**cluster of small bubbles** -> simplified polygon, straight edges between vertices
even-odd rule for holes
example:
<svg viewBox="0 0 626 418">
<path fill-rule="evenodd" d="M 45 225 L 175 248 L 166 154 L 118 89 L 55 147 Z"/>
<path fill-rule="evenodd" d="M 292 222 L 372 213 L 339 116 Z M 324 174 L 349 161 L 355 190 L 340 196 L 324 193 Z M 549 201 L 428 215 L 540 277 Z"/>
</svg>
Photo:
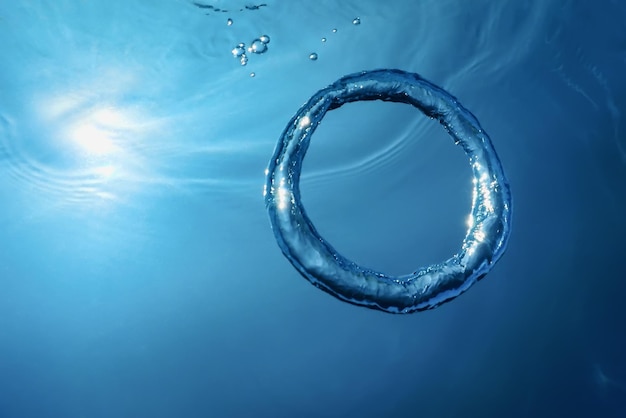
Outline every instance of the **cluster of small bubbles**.
<svg viewBox="0 0 626 418">
<path fill-rule="evenodd" d="M 245 44 L 241 43 L 239 43 L 231 52 L 234 57 L 237 58 L 242 57 L 240 56 L 245 55 Z"/>
<path fill-rule="evenodd" d="M 244 66 L 247 64 L 248 59 L 245 53 L 245 44 L 241 43 L 240 43 L 234 47 L 231 51 L 233 57 L 238 58 L 239 58 L 241 65 Z"/>
<path fill-rule="evenodd" d="M 310 53 L 309 58 L 310 60 L 314 61 L 318 59 L 318 54 L 314 52 Z M 355 17 L 352 21 L 353 26 L 354 25 L 360 25 L 361 21 L 360 17 Z M 327 42 L 327 38 L 322 36 L 321 40 L 322 44 Z M 338 29 L 334 28 L 330 31 L 333 33 L 337 33 Z"/>
<path fill-rule="evenodd" d="M 226 24 L 227 22 L 227 26 L 231 26 L 233 24 L 233 20 L 230 18 L 228 18 Z"/>
<path fill-rule="evenodd" d="M 269 35 L 263 35 L 253 40 L 247 50 L 250 53 L 261 54 L 265 53 L 268 49 L 267 45 L 270 41 Z M 244 43 L 239 43 L 233 48 L 231 52 L 234 57 L 239 59 L 242 66 L 247 65 L 248 61 L 248 57 L 246 54 L 246 47 Z M 254 72 L 250 75 L 254 78 Z"/>
</svg>

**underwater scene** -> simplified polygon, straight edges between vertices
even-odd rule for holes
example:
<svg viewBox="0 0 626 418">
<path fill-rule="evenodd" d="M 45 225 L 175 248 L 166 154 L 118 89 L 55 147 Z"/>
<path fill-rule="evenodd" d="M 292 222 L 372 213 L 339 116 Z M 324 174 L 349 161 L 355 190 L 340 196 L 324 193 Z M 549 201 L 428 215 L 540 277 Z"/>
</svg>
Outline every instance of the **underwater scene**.
<svg viewBox="0 0 626 418">
<path fill-rule="evenodd" d="M 622 0 L 388 0 L 162 0 L 29 0 L 0 2 L 0 300 L 0 418 L 401 417 L 419 418 L 626 417 L 626 2 Z"/>
</svg>

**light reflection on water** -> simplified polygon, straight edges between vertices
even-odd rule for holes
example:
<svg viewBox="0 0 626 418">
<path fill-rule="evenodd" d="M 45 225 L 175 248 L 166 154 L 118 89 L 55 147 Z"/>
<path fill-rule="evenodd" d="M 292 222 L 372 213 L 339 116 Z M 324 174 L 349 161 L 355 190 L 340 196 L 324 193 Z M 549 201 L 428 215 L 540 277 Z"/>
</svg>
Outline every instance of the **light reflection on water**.
<svg viewBox="0 0 626 418">
<path fill-rule="evenodd" d="M 96 5 L 59 3 L 52 5 L 26 5 L 9 9 L 5 14 L 9 23 L 26 22 L 31 30 L 16 29 L 9 25 L 0 25 L 0 32 L 14 49 L 8 51 L 13 59 L 7 63 L 2 75 L 10 80 L 15 90 L 0 99 L 2 165 L 16 188 L 27 194 L 31 192 L 58 205 L 133 204 L 139 194 L 154 195 L 166 190 L 185 193 L 217 188 L 221 190 L 252 186 L 249 177 L 233 176 L 224 168 L 232 167 L 236 158 L 255 150 L 255 146 L 248 138 L 241 138 L 237 120 L 245 113 L 236 110 L 239 94 L 230 81 L 233 69 L 228 60 L 210 62 L 215 49 L 193 30 L 187 32 L 180 30 L 206 24 L 206 18 L 190 4 L 170 4 L 156 10 L 133 2 L 129 8 L 112 7 L 104 17 Z M 127 14 L 149 24 L 140 31 Z M 178 11 L 175 19 L 166 19 L 169 15 L 168 6 Z M 257 183 L 261 184 L 262 173 L 257 169 Z M 2 80 L 5 91 L 9 84 Z M 226 43 L 220 37 L 215 42 Z"/>
<path fill-rule="evenodd" d="M 96 85 L 68 93 L 60 91 L 35 95 L 32 100 L 32 111 L 13 118 L 4 118 L 5 131 L 1 139 L 6 156 L 5 162 L 13 179 L 35 189 L 40 193 L 62 202 L 76 202 L 102 199 L 113 200 L 121 198 L 143 176 L 141 164 L 142 157 L 137 151 L 150 129 L 149 119 L 135 109 L 124 108 L 108 98 L 104 100 L 100 99 L 101 92 Z"/>
</svg>

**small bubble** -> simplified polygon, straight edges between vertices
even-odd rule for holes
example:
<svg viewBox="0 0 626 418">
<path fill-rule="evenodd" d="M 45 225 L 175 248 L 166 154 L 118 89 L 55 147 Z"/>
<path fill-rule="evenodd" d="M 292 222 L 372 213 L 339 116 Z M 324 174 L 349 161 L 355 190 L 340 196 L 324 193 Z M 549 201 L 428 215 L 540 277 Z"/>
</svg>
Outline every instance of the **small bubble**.
<svg viewBox="0 0 626 418">
<path fill-rule="evenodd" d="M 259 37 L 259 39 L 262 43 L 267 44 L 270 42 L 270 37 L 267 35 L 263 35 Z"/>
<path fill-rule="evenodd" d="M 240 61 L 241 65 L 244 66 L 247 64 L 248 60 L 247 56 L 244 53 L 242 56 L 241 54 Z"/>
<path fill-rule="evenodd" d="M 250 77 L 255 77 L 256 73 L 255 75 L 255 72 L 251 72 L 250 75 Z"/>
<path fill-rule="evenodd" d="M 318 59 L 318 54 L 314 52 L 310 54 L 309 57 L 310 60 L 314 61 Z"/>
<path fill-rule="evenodd" d="M 257 38 L 258 39 L 253 40 L 249 48 L 248 47 L 248 51 L 257 54 L 261 54 L 266 52 L 268 48 L 266 43 L 262 42 L 262 40 Z"/>
<path fill-rule="evenodd" d="M 328 40 L 324 37 L 322 38 L 321 39 L 322 42 L 326 42 Z"/>
<path fill-rule="evenodd" d="M 336 33 L 337 31 L 337 30 L 335 27 L 333 30 L 332 28 L 332 33 Z"/>
<path fill-rule="evenodd" d="M 359 17 L 355 17 L 357 18 L 354 18 L 352 22 L 354 26 L 355 25 L 359 25 L 361 22 L 361 21 Z"/>
<path fill-rule="evenodd" d="M 230 18 L 228 18 L 227 21 L 227 25 L 230 26 L 233 24 L 233 20 Z"/>
<path fill-rule="evenodd" d="M 233 56 L 237 58 L 240 57 L 245 54 L 244 44 L 238 44 L 231 52 Z"/>
</svg>

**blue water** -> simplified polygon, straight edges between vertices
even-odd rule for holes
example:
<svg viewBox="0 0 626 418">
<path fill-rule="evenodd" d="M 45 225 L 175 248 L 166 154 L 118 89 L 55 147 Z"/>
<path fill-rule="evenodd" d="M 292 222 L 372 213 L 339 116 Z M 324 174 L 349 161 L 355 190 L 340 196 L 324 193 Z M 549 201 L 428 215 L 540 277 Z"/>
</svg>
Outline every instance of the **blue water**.
<svg viewBox="0 0 626 418">
<path fill-rule="evenodd" d="M 199 1 L 175 0 L 156 2 L 133 0 L 91 1 L 60 0 L 0 3 L 0 226 L 4 242 L 0 255 L 0 418 L 47 417 L 626 417 L 626 324 L 624 258 L 626 229 L 626 4 L 622 1 L 355 1 Z M 454 300 L 429 311 L 400 316 L 357 307 L 333 298 L 305 281 L 282 254 L 272 232 L 263 197 L 265 171 L 281 133 L 296 111 L 316 92 L 344 75 L 379 68 L 394 68 L 417 73 L 454 95 L 480 122 L 496 148 L 513 193 L 513 226 L 506 253 L 485 278 Z M 404 103 L 354 102 L 328 113 L 314 135 L 302 169 L 301 200 L 318 232 L 349 260 L 397 276 L 450 258 L 464 241 L 472 198 L 472 174 L 465 154 L 438 124 Z M 232 52 L 240 42 L 248 45 L 263 35 L 270 37 L 266 53 L 246 52 L 246 66 Z"/>
</svg>

